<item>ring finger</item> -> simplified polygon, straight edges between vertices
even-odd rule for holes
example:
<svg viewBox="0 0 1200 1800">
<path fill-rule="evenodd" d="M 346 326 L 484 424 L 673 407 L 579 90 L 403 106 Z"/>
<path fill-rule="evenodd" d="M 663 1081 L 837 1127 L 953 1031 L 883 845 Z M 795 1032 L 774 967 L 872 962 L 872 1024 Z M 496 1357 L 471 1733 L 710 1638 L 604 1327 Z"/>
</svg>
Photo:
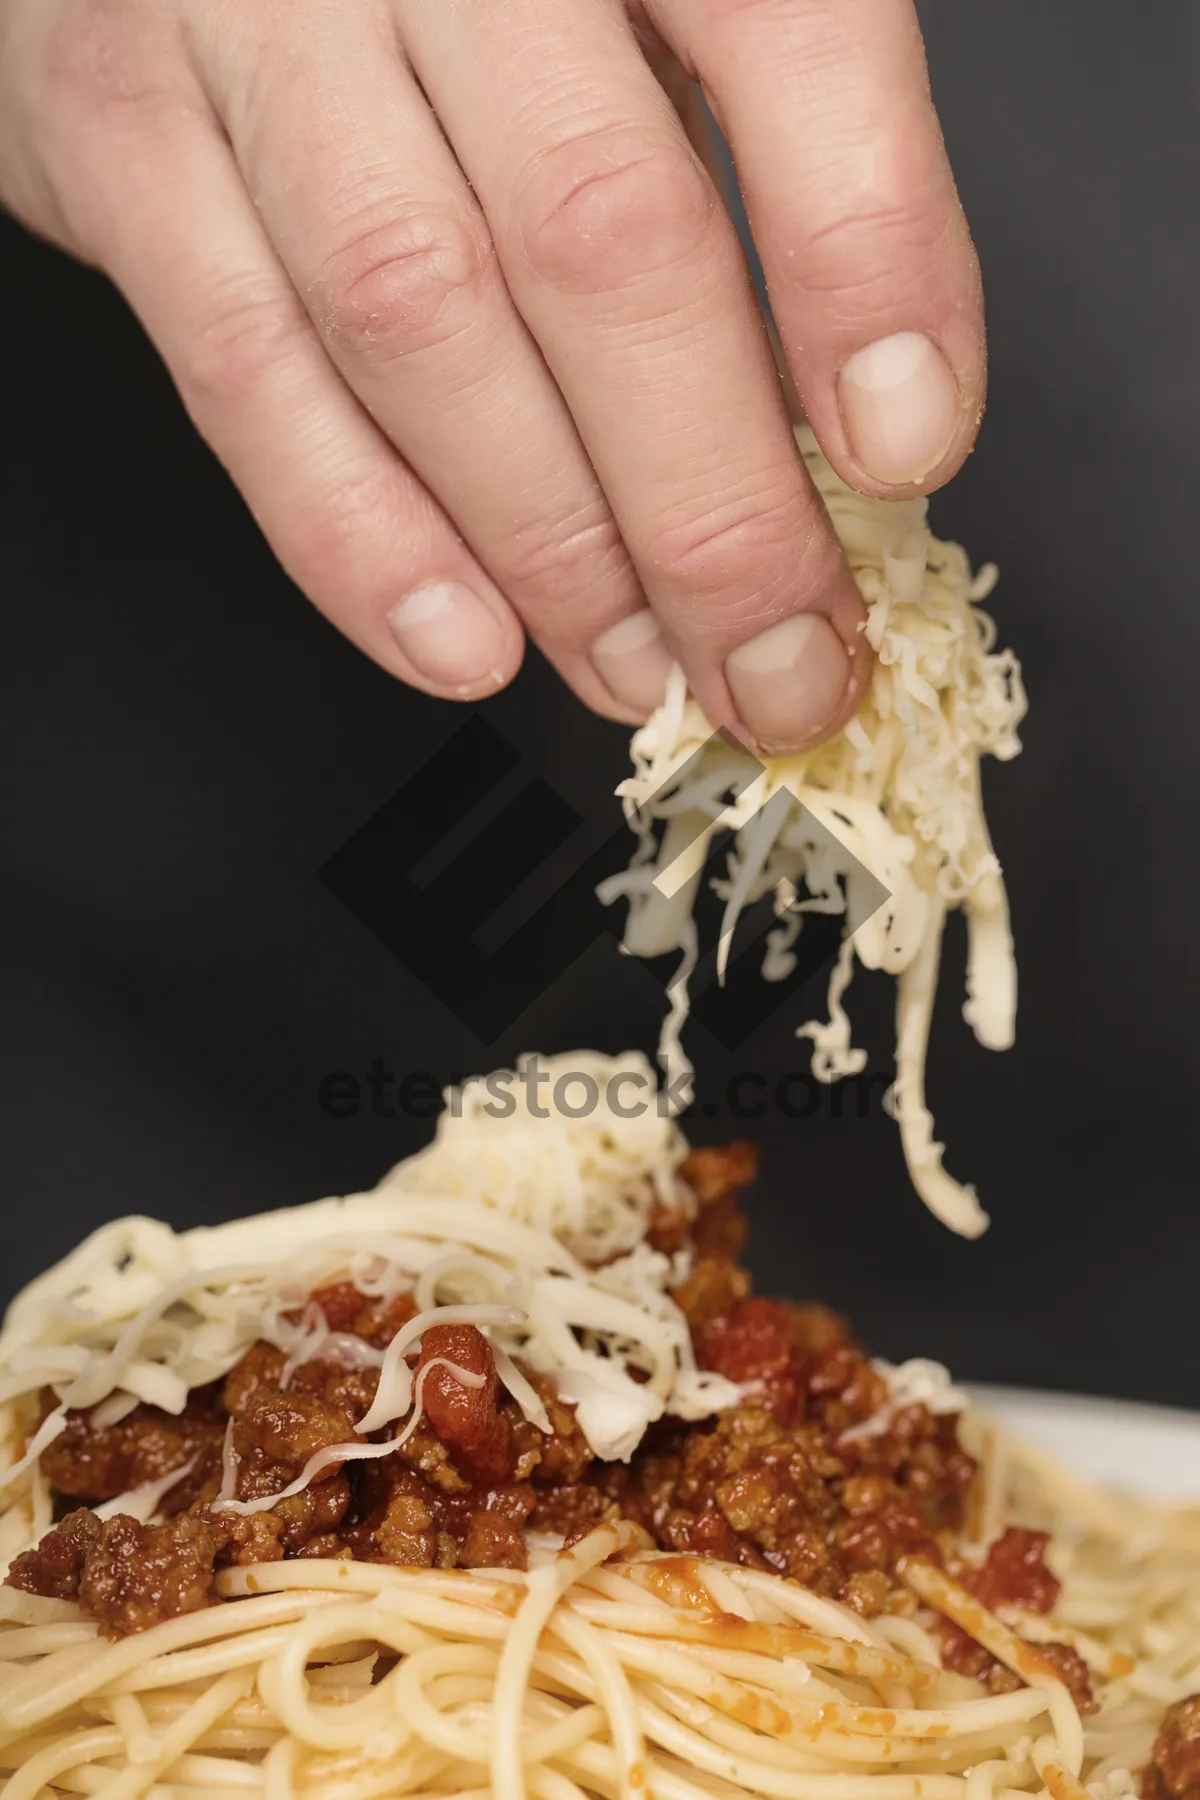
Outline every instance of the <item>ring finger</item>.
<svg viewBox="0 0 1200 1800">
<path fill-rule="evenodd" d="M 563 399 L 509 296 L 495 259 L 486 222 L 385 22 L 367 12 L 341 16 L 332 30 L 322 2 L 288 13 L 288 57 L 258 45 L 259 82 L 248 86 L 240 76 L 248 54 L 244 41 L 212 45 L 205 57 L 215 69 L 215 98 L 264 224 L 333 361 L 364 405 L 442 503 L 542 648 L 589 705 L 641 719 L 661 696 L 665 653 L 640 690 L 615 698 L 587 655 L 594 641 L 644 605 L 638 581 L 607 502 Z M 402 605 L 392 618 L 403 641 L 406 614 Z"/>
</svg>

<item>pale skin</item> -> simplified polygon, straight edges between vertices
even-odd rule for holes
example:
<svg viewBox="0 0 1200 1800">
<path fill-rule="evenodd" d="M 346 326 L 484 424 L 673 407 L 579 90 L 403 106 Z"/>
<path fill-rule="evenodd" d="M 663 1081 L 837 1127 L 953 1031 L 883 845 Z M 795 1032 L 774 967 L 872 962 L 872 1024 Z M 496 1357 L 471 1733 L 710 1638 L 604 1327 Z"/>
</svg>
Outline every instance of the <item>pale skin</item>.
<svg viewBox="0 0 1200 1800">
<path fill-rule="evenodd" d="M 480 700 L 512 680 L 529 637 L 589 707 L 630 724 L 646 718 L 674 658 L 711 719 L 762 751 L 803 749 L 835 732 L 856 708 L 870 670 L 858 593 L 794 446 L 785 389 L 793 389 L 831 464 L 857 490 L 891 499 L 932 492 L 970 452 L 985 400 L 985 342 L 978 266 L 933 109 L 911 0 L 0 0 L 0 199 L 32 229 L 110 274 L 157 345 L 197 426 L 231 473 L 287 571 L 338 629 L 400 681 L 446 699 Z M 731 147 L 769 286 L 785 379 L 776 368 L 730 219 L 675 107 L 681 71 L 699 80 Z"/>
</svg>

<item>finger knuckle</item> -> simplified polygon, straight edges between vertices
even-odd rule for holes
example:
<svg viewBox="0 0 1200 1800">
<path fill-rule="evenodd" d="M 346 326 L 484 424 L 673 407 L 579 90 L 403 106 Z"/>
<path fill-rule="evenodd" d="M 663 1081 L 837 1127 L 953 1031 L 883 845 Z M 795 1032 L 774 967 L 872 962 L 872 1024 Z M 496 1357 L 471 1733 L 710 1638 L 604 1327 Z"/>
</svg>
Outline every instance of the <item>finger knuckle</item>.
<svg viewBox="0 0 1200 1800">
<path fill-rule="evenodd" d="M 302 572 L 303 583 L 318 597 L 328 591 L 370 613 L 384 606 L 388 595 L 394 598 L 398 574 L 396 559 L 376 553 L 402 524 L 406 551 L 417 559 L 432 534 L 432 518 L 421 518 L 421 508 L 406 491 L 403 470 L 382 458 L 346 467 L 329 478 L 317 504 L 298 509 L 288 525 L 288 550 L 290 565 Z"/>
<path fill-rule="evenodd" d="M 886 200 L 868 200 L 809 225 L 794 241 L 797 278 L 808 294 L 856 296 L 867 305 L 884 302 L 890 310 L 901 309 L 928 289 L 943 264 L 951 239 L 951 223 L 937 206 L 925 205 L 915 196 Z"/>
<path fill-rule="evenodd" d="M 202 430 L 214 415 L 256 400 L 265 382 L 289 356 L 307 326 L 297 302 L 275 280 L 247 277 L 228 281 L 217 294 L 209 296 L 205 316 L 190 335 L 178 373 L 178 385 L 187 408 Z"/>
<path fill-rule="evenodd" d="M 329 342 L 335 347 L 375 362 L 386 363 L 445 345 L 468 327 L 485 295 L 493 272 L 493 252 L 483 226 L 447 211 L 403 216 L 357 232 L 326 264 L 318 284 L 316 303 L 319 322 Z"/>
<path fill-rule="evenodd" d="M 714 627 L 725 627 L 743 611 L 750 614 L 776 598 L 781 589 L 794 587 L 811 564 L 818 537 L 793 491 L 759 492 L 741 500 L 713 505 L 710 509 L 665 522 L 650 545 L 650 555 L 658 577 L 689 604 L 695 631 L 703 633 L 706 617 L 712 615 Z M 719 602 L 719 615 L 705 612 Z"/>
<path fill-rule="evenodd" d="M 613 515 L 601 497 L 541 518 L 514 535 L 506 560 L 508 584 L 513 592 L 535 602 L 543 599 L 564 614 L 564 624 L 579 625 L 581 638 L 587 638 L 587 622 L 580 623 L 589 595 L 602 591 L 611 593 L 614 585 L 633 579 L 628 553 Z M 572 597 L 570 609 L 560 607 L 565 595 Z"/>
<path fill-rule="evenodd" d="M 582 293 L 607 291 L 641 275 L 680 265 L 694 253 L 713 216 L 713 197 L 701 170 L 685 149 L 664 131 L 629 124 L 588 130 L 543 151 L 521 175 L 513 198 L 517 229 L 524 253 L 535 274 L 549 285 Z"/>
<path fill-rule="evenodd" d="M 815 15 L 825 14 L 830 10 L 831 0 L 713 0 L 709 11 L 720 21 L 740 24 L 750 20 L 765 26 L 794 26 L 798 17 L 807 21 Z"/>
<path fill-rule="evenodd" d="M 49 105 L 59 118 L 87 123 L 101 116 L 139 115 L 161 103 L 165 93 L 173 87 L 178 60 L 165 52 L 172 26 L 152 4 L 120 6 L 109 0 L 72 0 L 60 11 L 55 28 L 46 33 L 42 81 Z"/>
</svg>

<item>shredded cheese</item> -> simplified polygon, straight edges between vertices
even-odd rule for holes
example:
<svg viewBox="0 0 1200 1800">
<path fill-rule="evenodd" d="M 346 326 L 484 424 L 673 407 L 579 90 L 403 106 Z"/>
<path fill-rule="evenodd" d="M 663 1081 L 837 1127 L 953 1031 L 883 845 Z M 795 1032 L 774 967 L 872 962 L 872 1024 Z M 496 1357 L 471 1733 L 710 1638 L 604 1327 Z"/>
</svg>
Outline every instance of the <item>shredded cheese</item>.
<svg viewBox="0 0 1200 1800">
<path fill-rule="evenodd" d="M 880 1359 L 872 1359 L 874 1368 L 886 1379 L 889 1392 L 888 1401 L 869 1417 L 842 1432 L 840 1442 L 850 1443 L 883 1435 L 889 1430 L 897 1414 L 910 1407 L 923 1406 L 933 1415 L 959 1414 L 968 1408 L 969 1398 L 965 1391 L 955 1386 L 947 1368 L 938 1362 L 922 1358 L 913 1358 L 897 1366 Z"/>
<path fill-rule="evenodd" d="M 0 1478 L 0 1489 L 13 1488 L 64 1427 L 69 1408 L 92 1408 L 114 1421 L 141 1397 L 179 1415 L 191 1390 L 224 1376 L 259 1338 L 284 1352 L 286 1377 L 311 1357 L 380 1368 L 375 1400 L 351 1443 L 320 1452 L 288 1492 L 297 1492 L 330 1463 L 382 1454 L 411 1435 L 420 1420 L 422 1376 L 413 1366 L 424 1333 L 436 1324 L 473 1323 L 492 1345 L 498 1375 L 532 1424 L 550 1431 L 545 1406 L 517 1363 L 552 1378 L 557 1393 L 578 1403 L 578 1422 L 597 1457 L 628 1460 L 651 1422 L 668 1413 L 697 1420 L 737 1401 L 735 1384 L 696 1368 L 687 1321 L 668 1291 L 679 1268 L 643 1241 L 655 1200 L 687 1203 L 675 1171 L 687 1147 L 676 1123 L 653 1108 L 656 1080 L 644 1059 L 579 1053 L 539 1063 L 552 1088 L 561 1076 L 585 1074 L 603 1096 L 592 1116 L 572 1118 L 557 1109 L 487 1111 L 496 1076 L 450 1091 L 433 1147 L 395 1168 L 370 1192 L 179 1233 L 152 1219 L 126 1218 L 104 1227 L 13 1301 L 0 1332 L 0 1403 L 16 1404 L 32 1428 L 39 1393 L 48 1386 L 57 1401 L 18 1460 Z M 326 1282 L 348 1278 L 377 1296 L 411 1293 L 417 1312 L 382 1352 L 330 1327 L 309 1296 Z M 228 1437 L 220 1503 L 245 1512 L 277 1501 L 236 1502 L 236 1455 Z M 386 1446 L 363 1441 L 403 1421 Z M 453 1377 L 471 1387 L 479 1379 L 450 1362 Z"/>
<path fill-rule="evenodd" d="M 666 1108 L 658 1104 L 658 1076 L 644 1057 L 631 1053 L 615 1060 L 585 1050 L 555 1057 L 527 1056 L 515 1068 L 477 1077 L 450 1091 L 431 1146 L 397 1166 L 385 1184 L 404 1192 L 471 1197 L 556 1237 L 585 1263 L 600 1263 L 641 1243 L 653 1203 L 675 1199 L 674 1172 L 687 1151 L 686 1141 Z"/>
<path fill-rule="evenodd" d="M 711 842 L 731 832 L 727 879 L 712 884 L 726 904 L 717 964 L 723 980 L 738 914 L 769 893 L 780 923 L 769 935 L 762 974 L 781 980 L 794 965 L 792 947 L 808 912 L 839 912 L 846 920 L 844 948 L 830 980 L 828 1020 L 802 1023 L 797 1034 L 812 1040 L 814 1075 L 831 1082 L 863 1068 L 843 1003 L 855 960 L 898 979 L 896 1074 L 892 1103 L 913 1185 L 939 1218 L 966 1237 L 980 1234 L 988 1221 L 973 1192 L 944 1171 L 924 1093 L 925 1058 L 945 914 L 958 906 L 966 911 L 970 946 L 964 1016 L 985 1047 L 1007 1049 L 1015 1035 L 1016 977 L 1005 890 L 982 810 L 979 763 L 985 754 L 1006 760 L 1020 751 L 1017 729 L 1027 707 L 1018 664 L 1011 652 L 995 650 L 995 624 L 978 606 L 996 581 L 990 564 L 974 577 L 963 550 L 930 534 L 923 499 L 891 504 L 852 493 L 824 461 L 808 428 L 796 436 L 867 604 L 866 638 L 876 656 L 872 679 L 860 711 L 833 740 L 807 753 L 760 762 L 716 734 L 676 669 L 663 705 L 632 739 L 633 774 L 617 789 L 638 840 L 630 870 L 600 887 L 602 900 L 629 899 L 624 945 L 634 955 L 682 954 L 659 1047 L 670 1091 L 690 1097 L 691 1066 L 679 1038 L 698 949 L 692 910 Z"/>
</svg>

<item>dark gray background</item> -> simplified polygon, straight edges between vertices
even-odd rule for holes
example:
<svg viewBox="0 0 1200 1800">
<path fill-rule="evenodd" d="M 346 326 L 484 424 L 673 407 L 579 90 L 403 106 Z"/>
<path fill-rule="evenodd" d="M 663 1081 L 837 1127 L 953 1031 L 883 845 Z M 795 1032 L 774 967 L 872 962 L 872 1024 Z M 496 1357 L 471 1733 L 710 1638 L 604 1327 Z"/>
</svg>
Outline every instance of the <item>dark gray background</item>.
<svg viewBox="0 0 1200 1800">
<path fill-rule="evenodd" d="M 1198 1089 L 1196 459 L 1200 431 L 1196 123 L 1200 29 L 1194 0 L 930 0 L 924 7 L 936 95 L 986 270 L 992 339 L 991 406 L 977 455 L 935 507 L 936 526 L 1001 564 L 1000 629 L 1024 657 L 1032 702 L 1023 758 L 989 774 L 990 814 L 1010 883 L 1022 974 L 1019 1047 L 1004 1058 L 977 1049 L 958 1016 L 961 942 L 953 937 L 930 1063 L 930 1090 L 952 1170 L 976 1177 L 996 1223 L 979 1245 L 957 1242 L 925 1216 L 906 1185 L 894 1129 L 884 1118 L 761 1122 L 767 1164 L 757 1203 L 754 1257 L 763 1283 L 844 1305 L 882 1351 L 935 1353 L 968 1375 L 1200 1404 L 1194 1345 Z M 188 427 L 156 358 L 107 284 L 4 224 L 1 524 L 6 647 L 3 716 L 9 798 L 2 867 L 4 1258 L 0 1286 L 9 1291 L 96 1222 L 131 1209 L 185 1224 L 367 1184 L 429 1130 L 414 1120 L 328 1119 L 315 1099 L 322 1076 L 387 1055 L 398 1070 L 445 1075 L 506 1060 L 523 1047 L 652 1045 L 661 1001 L 648 975 L 601 942 L 492 1049 L 482 1049 L 322 887 L 313 872 L 461 720 L 453 709 L 402 690 L 353 651 L 289 588 L 224 476 Z M 626 758 L 623 732 L 585 715 L 535 660 L 485 714 L 589 817 L 602 817 Z M 736 1068 L 775 1074 L 802 1064 L 789 1019 L 777 1017 L 731 1057 L 698 1038 L 703 1093 L 716 1104 Z M 878 1069 L 889 1054 L 888 991 L 862 981 L 857 1006 Z M 729 1134 L 719 1115 L 699 1135 Z"/>
</svg>

